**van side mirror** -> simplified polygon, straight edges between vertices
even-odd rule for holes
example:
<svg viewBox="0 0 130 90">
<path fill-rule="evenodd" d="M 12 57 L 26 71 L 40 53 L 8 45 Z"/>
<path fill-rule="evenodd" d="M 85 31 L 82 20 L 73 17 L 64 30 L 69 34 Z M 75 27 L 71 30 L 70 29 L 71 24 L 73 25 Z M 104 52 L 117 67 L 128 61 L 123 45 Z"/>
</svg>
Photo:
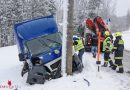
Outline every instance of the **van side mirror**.
<svg viewBox="0 0 130 90">
<path fill-rule="evenodd" d="M 19 55 L 19 60 L 21 61 L 25 61 L 25 59 L 24 54 L 20 53 L 19 53 L 18 57 Z"/>
</svg>

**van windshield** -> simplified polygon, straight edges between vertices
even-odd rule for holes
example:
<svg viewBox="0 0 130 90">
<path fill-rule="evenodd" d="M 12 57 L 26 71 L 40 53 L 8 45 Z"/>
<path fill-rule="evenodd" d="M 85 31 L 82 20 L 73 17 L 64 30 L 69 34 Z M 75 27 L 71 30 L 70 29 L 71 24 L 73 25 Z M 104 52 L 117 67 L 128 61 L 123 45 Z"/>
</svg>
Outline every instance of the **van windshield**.
<svg viewBox="0 0 130 90">
<path fill-rule="evenodd" d="M 52 48 L 58 47 L 62 45 L 62 41 L 61 38 L 60 33 L 54 33 L 56 34 L 52 34 L 39 37 L 32 40 L 26 42 L 26 45 L 28 49 L 33 56 L 40 54 L 44 52 L 46 52 L 50 51 L 51 47 Z"/>
</svg>

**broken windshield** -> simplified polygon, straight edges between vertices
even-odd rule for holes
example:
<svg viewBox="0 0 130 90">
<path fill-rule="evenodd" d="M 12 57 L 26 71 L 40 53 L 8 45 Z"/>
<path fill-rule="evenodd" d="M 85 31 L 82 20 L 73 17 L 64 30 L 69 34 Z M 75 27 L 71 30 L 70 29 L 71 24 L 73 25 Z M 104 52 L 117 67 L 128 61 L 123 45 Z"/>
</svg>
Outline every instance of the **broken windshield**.
<svg viewBox="0 0 130 90">
<path fill-rule="evenodd" d="M 36 55 L 41 54 L 41 53 L 50 51 L 51 48 L 53 48 L 61 46 L 61 42 L 62 44 L 60 33 L 54 33 L 56 34 L 52 34 L 44 36 L 39 37 L 32 40 L 26 42 L 26 44 L 28 48 L 28 49 L 31 53 L 32 55 Z"/>
</svg>

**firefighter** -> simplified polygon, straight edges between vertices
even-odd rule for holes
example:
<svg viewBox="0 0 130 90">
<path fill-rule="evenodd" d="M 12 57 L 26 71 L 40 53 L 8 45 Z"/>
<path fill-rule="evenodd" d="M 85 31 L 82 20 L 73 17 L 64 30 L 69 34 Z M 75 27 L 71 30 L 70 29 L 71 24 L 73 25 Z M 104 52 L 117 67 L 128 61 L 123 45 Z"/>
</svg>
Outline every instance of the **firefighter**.
<svg viewBox="0 0 130 90">
<path fill-rule="evenodd" d="M 80 60 L 82 61 L 82 57 L 84 53 L 84 47 L 82 39 L 77 38 L 73 38 L 74 42 L 73 44 L 74 46 L 75 52 L 79 51 L 78 55 Z"/>
<path fill-rule="evenodd" d="M 119 69 L 120 70 L 116 72 L 121 73 L 125 72 L 124 71 L 122 62 L 123 56 L 124 45 L 124 41 L 122 40 L 122 36 L 121 32 L 116 32 L 115 35 L 116 38 L 114 42 L 114 48 L 113 46 L 114 55 L 115 63 L 113 67 L 111 68 L 114 70 L 116 70 L 117 66 Z"/>
<path fill-rule="evenodd" d="M 112 43 L 112 39 L 110 37 L 110 32 L 109 31 L 105 31 L 105 39 L 103 43 L 103 47 L 104 57 L 104 65 L 101 66 L 106 67 L 108 66 L 108 61 L 110 65 L 111 68 L 114 64 L 113 63 L 113 62 L 110 57 L 110 53 L 112 52 L 113 44 Z"/>
</svg>

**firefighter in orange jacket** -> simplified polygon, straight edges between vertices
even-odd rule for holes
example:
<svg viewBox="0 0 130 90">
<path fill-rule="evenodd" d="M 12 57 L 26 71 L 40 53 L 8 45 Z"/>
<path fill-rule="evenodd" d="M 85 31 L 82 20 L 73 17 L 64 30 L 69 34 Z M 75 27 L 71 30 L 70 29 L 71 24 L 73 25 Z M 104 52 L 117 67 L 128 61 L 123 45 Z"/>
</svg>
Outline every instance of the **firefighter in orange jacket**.
<svg viewBox="0 0 130 90">
<path fill-rule="evenodd" d="M 122 40 L 122 36 L 121 32 L 116 32 L 115 34 L 116 40 L 114 42 L 114 48 L 113 49 L 114 53 L 115 65 L 111 68 L 114 70 L 116 70 L 117 66 L 119 69 L 120 70 L 116 72 L 121 73 L 125 72 L 124 71 L 122 61 L 123 57 L 124 45 L 124 41 Z"/>
</svg>

